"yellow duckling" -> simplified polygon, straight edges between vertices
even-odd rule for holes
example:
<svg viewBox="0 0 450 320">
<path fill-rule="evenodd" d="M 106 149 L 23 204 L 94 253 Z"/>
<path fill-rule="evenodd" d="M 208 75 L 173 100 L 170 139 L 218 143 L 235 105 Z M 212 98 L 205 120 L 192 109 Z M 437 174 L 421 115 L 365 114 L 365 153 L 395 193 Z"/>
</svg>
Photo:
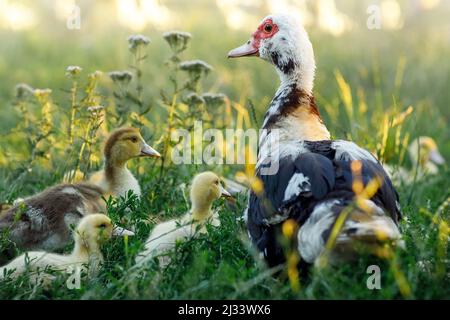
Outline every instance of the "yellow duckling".
<svg viewBox="0 0 450 320">
<path fill-rule="evenodd" d="M 445 164 L 445 160 L 439 151 L 437 144 L 433 138 L 429 137 L 423 136 L 414 140 L 411 144 L 408 149 L 411 161 L 413 166 L 414 166 L 418 163 L 424 174 L 437 174 L 439 170 L 438 166 Z"/>
<path fill-rule="evenodd" d="M 197 175 L 193 180 L 191 188 L 190 195 L 192 206 L 191 210 L 180 218 L 158 224 L 153 230 L 145 245 L 143 252 L 136 257 L 136 263 L 141 263 L 153 257 L 158 256 L 174 248 L 177 241 L 184 240 L 193 237 L 198 233 L 202 233 L 206 232 L 205 224 L 210 223 L 214 226 L 220 226 L 219 215 L 211 210 L 213 202 L 221 197 L 231 197 L 230 193 L 224 189 L 218 176 L 212 172 L 204 172 Z M 160 260 L 162 266 L 167 264 L 170 260 L 166 259 Z"/>
<path fill-rule="evenodd" d="M 414 179 L 419 180 L 428 175 L 433 175 L 437 174 L 439 170 L 439 166 L 445 164 L 445 160 L 439 151 L 436 142 L 431 137 L 421 136 L 413 141 L 408 148 L 409 155 L 413 168 L 412 170 L 408 170 L 402 167 L 395 167 L 388 165 L 384 165 L 385 169 L 395 184 L 407 184 L 412 183 Z"/>
<path fill-rule="evenodd" d="M 109 136 L 105 144 L 104 151 L 105 162 L 104 169 L 92 175 L 90 182 L 100 186 L 104 191 L 106 195 L 112 195 L 116 197 L 121 196 L 125 196 L 130 189 L 137 195 L 141 197 L 141 189 L 137 180 L 134 176 L 127 168 L 126 163 L 131 159 L 138 157 L 160 157 L 161 155 L 144 141 L 138 129 L 132 128 L 121 128 L 112 132 Z"/>
<path fill-rule="evenodd" d="M 63 255 L 53 254 L 43 251 L 34 251 L 23 254 L 15 259 L 7 265 L 0 268 L 0 280 L 8 276 L 12 278 L 17 278 L 21 273 L 30 272 L 30 277 L 33 282 L 41 281 L 48 282 L 52 280 L 53 276 L 44 271 L 53 270 L 60 272 L 71 273 L 76 268 L 80 268 L 80 271 L 89 271 L 89 274 L 95 274 L 99 269 L 100 265 L 103 261 L 103 256 L 100 250 L 101 245 L 115 235 L 125 234 L 132 235 L 129 231 L 124 232 L 122 228 L 113 228 L 111 221 L 106 215 L 100 214 L 92 214 L 83 218 L 78 225 L 74 234 L 75 245 L 71 255 Z"/>
<path fill-rule="evenodd" d="M 89 214 L 106 211 L 105 204 L 102 198 L 102 191 L 98 186 L 83 183 L 81 184 L 62 184 L 51 187 L 33 196 L 18 201 L 13 207 L 5 211 L 0 214 L 0 234 L 5 233 L 10 241 L 14 243 L 17 248 L 25 250 L 43 250 L 52 251 L 64 248 L 71 241 L 71 226 L 76 226 L 82 217 Z M 10 248 L 1 248 L 0 253 L 0 258 L 5 259 L 11 255 Z"/>
</svg>

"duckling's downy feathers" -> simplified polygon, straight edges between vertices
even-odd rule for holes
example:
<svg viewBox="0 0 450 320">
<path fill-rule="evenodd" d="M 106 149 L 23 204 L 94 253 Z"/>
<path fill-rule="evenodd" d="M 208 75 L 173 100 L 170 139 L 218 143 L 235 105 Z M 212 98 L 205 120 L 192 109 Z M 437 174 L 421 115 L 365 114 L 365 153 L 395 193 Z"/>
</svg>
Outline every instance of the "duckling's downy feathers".
<svg viewBox="0 0 450 320">
<path fill-rule="evenodd" d="M 102 190 L 97 186 L 89 184 L 62 184 L 47 189 L 40 193 L 25 199 L 12 208 L 1 214 L 0 219 L 0 232 L 8 231 L 10 240 L 15 243 L 18 248 L 30 250 L 31 249 L 42 249 L 51 251 L 62 248 L 68 244 L 70 240 L 70 228 L 76 226 L 81 218 L 87 214 L 95 212 L 101 212 L 105 210 L 104 204 L 101 198 L 102 194 Z"/>
</svg>

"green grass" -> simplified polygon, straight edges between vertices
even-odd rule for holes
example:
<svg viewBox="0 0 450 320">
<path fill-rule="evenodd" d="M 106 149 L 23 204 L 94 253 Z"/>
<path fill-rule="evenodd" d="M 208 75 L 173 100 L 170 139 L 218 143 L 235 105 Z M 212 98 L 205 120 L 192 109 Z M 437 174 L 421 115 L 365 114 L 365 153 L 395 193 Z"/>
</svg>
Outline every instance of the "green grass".
<svg viewBox="0 0 450 320">
<path fill-rule="evenodd" d="M 48 290 L 29 284 L 25 275 L 17 280 L 0 283 L 0 299 L 305 299 L 450 299 L 450 265 L 448 255 L 448 233 L 442 231 L 449 219 L 450 207 L 441 205 L 450 197 L 450 171 L 446 165 L 438 175 L 398 188 L 405 218 L 400 224 L 406 248 L 395 253 L 395 258 L 387 261 L 375 261 L 369 257 L 361 257 L 356 263 L 313 270 L 309 277 L 301 280 L 299 292 L 293 291 L 284 271 L 274 276 L 264 265 L 248 243 L 245 227 L 240 217 L 246 205 L 246 196 L 241 196 L 233 207 L 221 200 L 215 206 L 220 213 L 221 227 L 209 229 L 208 234 L 178 246 L 167 269 L 161 271 L 155 261 L 139 269 L 133 268 L 133 262 L 155 222 L 178 216 L 189 209 L 186 186 L 197 172 L 210 169 L 231 178 L 243 166 L 167 165 L 161 177 L 160 163 L 152 160 L 131 161 L 130 167 L 138 176 L 143 192 L 142 202 L 134 198 L 120 200 L 109 207 L 108 214 L 116 221 L 129 214 L 126 208 L 131 208 L 130 223 L 136 226 L 136 237 L 112 239 L 104 248 L 105 262 L 98 277 L 82 283 L 81 290 L 68 290 L 64 284 L 67 275 L 60 276 Z M 413 26 L 400 31 L 371 31 L 358 29 L 337 39 L 312 28 L 311 39 L 315 48 L 318 68 L 315 90 L 320 110 L 334 137 L 351 139 L 395 164 L 412 165 L 402 154 L 409 141 L 422 134 L 434 137 L 443 155 L 450 160 L 449 92 L 450 69 L 448 33 L 442 31 L 445 17 L 442 12 L 422 16 Z M 85 111 L 80 112 L 76 128 L 76 141 L 72 148 L 67 147 L 67 127 L 71 104 L 70 97 L 71 80 L 63 75 L 67 65 L 80 65 L 84 69 L 79 80 L 81 88 L 85 87 L 88 72 L 131 69 L 132 57 L 128 52 L 126 39 L 130 32 L 118 27 L 93 33 L 69 34 L 68 30 L 52 29 L 50 24 L 32 32 L 14 33 L 0 32 L 0 38 L 11 45 L 0 47 L 0 135 L 0 202 L 6 202 L 35 193 L 62 181 L 63 174 L 74 168 L 88 119 Z M 178 57 L 182 60 L 203 59 L 214 67 L 214 71 L 201 81 L 196 92 L 223 92 L 228 96 L 232 107 L 228 122 L 223 120 L 227 105 L 216 107 L 206 106 L 202 113 L 207 126 L 223 125 L 234 128 L 240 115 L 233 106 L 236 101 L 246 107 L 248 98 L 255 104 L 257 120 L 261 123 L 265 109 L 278 84 L 276 74 L 269 65 L 255 59 L 225 60 L 228 50 L 244 42 L 249 34 L 227 29 L 220 14 L 208 7 L 211 14 L 205 17 L 186 10 L 189 19 L 181 26 L 194 35 L 189 48 Z M 183 90 L 172 107 L 174 66 L 164 64 L 172 53 L 159 32 L 149 29 L 141 32 L 152 37 L 152 43 L 146 48 L 148 57 L 142 65 L 143 103 L 152 110 L 141 117 L 129 119 L 140 107 L 130 98 L 124 99 L 126 123 L 142 127 L 145 138 L 158 150 L 164 149 L 170 111 L 183 116 L 185 108 L 179 103 L 187 91 Z M 119 101 L 113 96 L 118 89 L 105 75 L 100 80 L 92 101 L 82 101 L 86 94 L 80 89 L 76 100 L 84 111 L 88 105 L 100 104 L 108 107 L 105 122 L 92 141 L 92 156 L 84 152 L 79 168 L 89 173 L 100 167 L 102 136 L 120 122 L 113 116 Z M 26 127 L 16 105 L 13 87 L 21 81 L 35 87 L 52 89 L 51 102 L 52 109 L 51 134 L 36 145 L 26 137 L 36 138 L 42 130 L 41 113 L 43 104 L 31 97 L 24 101 L 32 125 Z M 382 271 L 381 290 L 367 290 L 367 266 L 378 263 Z M 392 126 L 392 121 L 409 106 L 413 107 L 413 113 L 397 126 Z M 174 116 L 172 126 L 188 127 L 193 120 Z M 188 78 L 179 72 L 175 79 L 180 87 Z M 136 95 L 134 81 L 126 91 Z M 150 218 L 151 224 L 139 223 L 141 218 Z M 253 120 L 243 127 L 257 127 Z M 33 150 L 37 155 L 30 161 Z"/>
<path fill-rule="evenodd" d="M 300 293 L 294 293 L 291 289 L 285 275 L 272 276 L 243 241 L 246 237 L 245 226 L 237 219 L 245 205 L 245 199 L 241 197 L 233 209 L 225 203 L 219 203 L 216 207 L 220 212 L 221 224 L 219 228 L 209 228 L 209 233 L 189 242 L 180 244 L 172 256 L 172 261 L 155 285 L 155 274 L 160 271 L 156 262 L 152 261 L 139 269 L 133 268 L 133 261 L 152 226 L 136 222 L 136 236 L 128 238 L 127 251 L 123 239 L 113 239 L 104 247 L 105 262 L 97 279 L 83 282 L 80 290 L 68 290 L 65 285 L 66 276 L 61 277 L 49 290 L 27 284 L 26 278 L 0 284 L 0 298 L 7 299 L 208 299 L 396 299 L 408 298 L 421 299 L 440 299 L 449 297 L 448 274 L 448 261 L 444 262 L 437 252 L 438 227 L 424 214 L 418 213 L 421 200 L 415 200 L 410 204 L 404 206 L 404 213 L 408 220 L 400 225 L 406 242 L 406 249 L 397 253 L 396 262 L 377 261 L 369 257 L 363 257 L 354 263 L 313 271 L 310 277 L 301 282 Z M 142 204 L 132 199 L 126 202 L 120 200 L 117 208 L 110 208 L 109 214 L 116 219 L 125 214 L 124 210 L 127 206 L 133 208 L 133 215 L 146 216 L 148 212 L 152 218 L 166 219 L 186 210 L 187 206 L 180 191 L 176 193 L 176 182 L 168 176 L 163 182 L 165 189 L 148 177 L 142 180 L 145 194 L 158 194 L 156 198 L 145 198 Z M 366 283 L 368 276 L 365 269 L 372 264 L 378 264 L 382 270 L 381 290 L 367 290 Z M 450 177 L 448 173 L 416 189 L 416 198 L 427 198 L 430 194 L 439 192 L 439 186 Z M 406 292 L 401 293 L 398 276 L 394 270 L 399 271 L 407 284 Z M 423 205 L 434 213 L 442 198 Z M 420 260 L 425 266 L 423 271 L 417 264 Z M 436 271 L 443 263 L 444 273 Z M 447 208 L 445 219 L 449 220 Z"/>
</svg>

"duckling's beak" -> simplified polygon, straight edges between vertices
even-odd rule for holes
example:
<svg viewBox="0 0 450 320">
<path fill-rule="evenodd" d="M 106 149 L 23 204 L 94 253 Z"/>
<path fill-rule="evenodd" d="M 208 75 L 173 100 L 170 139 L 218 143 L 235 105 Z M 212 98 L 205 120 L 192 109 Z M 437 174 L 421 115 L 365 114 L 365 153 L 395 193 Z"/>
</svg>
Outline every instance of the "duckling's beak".
<svg viewBox="0 0 450 320">
<path fill-rule="evenodd" d="M 230 192 L 223 188 L 222 187 L 221 197 L 225 198 L 226 202 L 231 205 L 234 205 L 236 203 L 236 199 L 235 198 Z"/>
<path fill-rule="evenodd" d="M 434 164 L 441 165 L 445 164 L 445 160 L 442 155 L 441 155 L 437 149 L 430 151 L 429 157 L 430 161 L 432 161 Z"/>
<path fill-rule="evenodd" d="M 131 231 L 118 226 L 116 226 L 113 228 L 112 235 L 115 236 L 126 236 L 124 235 L 130 236 L 134 236 L 135 234 L 135 233 Z"/>
<path fill-rule="evenodd" d="M 220 186 L 221 197 L 223 197 L 227 199 L 234 199 L 234 197 L 222 186 Z"/>
<path fill-rule="evenodd" d="M 145 143 L 141 150 L 141 152 L 140 156 L 146 156 L 153 157 L 157 157 L 157 158 L 161 157 L 161 154 L 157 151 L 147 144 Z"/>
</svg>

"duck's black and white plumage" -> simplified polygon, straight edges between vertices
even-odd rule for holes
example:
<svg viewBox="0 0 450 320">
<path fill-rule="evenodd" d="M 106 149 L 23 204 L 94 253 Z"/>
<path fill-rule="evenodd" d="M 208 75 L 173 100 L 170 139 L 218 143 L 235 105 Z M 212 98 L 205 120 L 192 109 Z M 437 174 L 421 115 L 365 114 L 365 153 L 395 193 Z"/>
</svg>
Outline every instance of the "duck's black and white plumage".
<svg viewBox="0 0 450 320">
<path fill-rule="evenodd" d="M 247 43 L 229 52 L 229 57 L 258 56 L 274 65 L 281 79 L 281 84 L 267 111 L 260 136 L 256 174 L 263 183 L 263 193 L 251 191 L 246 216 L 249 235 L 270 265 L 276 265 L 284 262 L 286 258 L 280 240 L 282 224 L 288 219 L 294 219 L 299 227 L 294 241 L 302 260 L 309 264 L 314 263 L 324 250 L 326 242 L 337 218 L 344 209 L 354 202 L 355 196 L 353 182 L 358 178 L 365 186 L 375 178 L 382 184 L 377 192 L 369 199 L 364 200 L 364 210 L 357 207 L 351 211 L 336 241 L 335 252 L 341 252 L 342 256 L 354 254 L 353 249 L 354 241 L 376 243 L 381 239 L 395 242 L 401 238 L 397 225 L 401 215 L 397 194 L 382 166 L 371 153 L 351 142 L 342 140 L 331 140 L 330 134 L 320 116 L 312 93 L 315 70 L 315 63 L 312 45 L 306 32 L 293 16 L 285 15 L 273 15 L 265 18 Z M 356 160 L 360 170 L 356 173 L 352 165 Z"/>
</svg>

